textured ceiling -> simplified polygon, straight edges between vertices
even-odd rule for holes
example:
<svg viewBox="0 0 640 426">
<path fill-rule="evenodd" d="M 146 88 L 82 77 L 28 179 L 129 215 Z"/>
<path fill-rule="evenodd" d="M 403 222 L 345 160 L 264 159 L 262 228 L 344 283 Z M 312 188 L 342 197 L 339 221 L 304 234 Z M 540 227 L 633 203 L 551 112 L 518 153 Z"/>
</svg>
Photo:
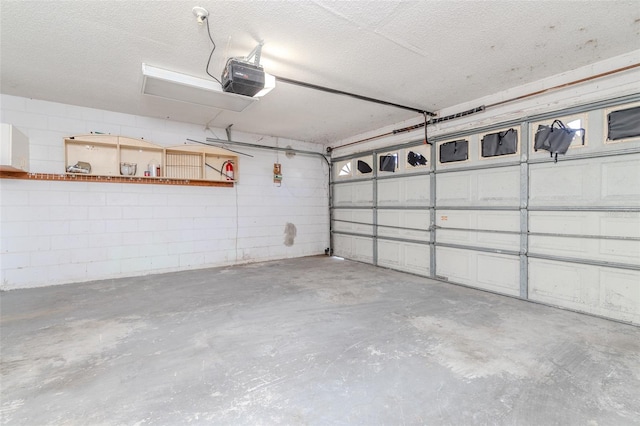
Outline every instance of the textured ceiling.
<svg viewBox="0 0 640 426">
<path fill-rule="evenodd" d="M 237 113 L 149 97 L 141 94 L 141 63 L 206 78 L 205 68 L 211 45 L 204 26 L 198 26 L 191 10 L 195 6 L 205 7 L 210 13 L 210 26 L 217 46 L 210 70 L 218 77 L 227 57 L 247 55 L 260 40 L 264 40 L 262 63 L 268 73 L 418 108 L 434 111 L 638 49 L 640 45 L 640 9 L 638 1 L 558 1 L 522 2 L 390 1 L 380 2 L 302 1 L 298 2 L 156 1 L 0 1 L 1 22 L 1 93 L 148 116 L 160 117 L 222 128 L 233 123 L 233 129 L 328 144 L 346 137 L 414 117 L 417 113 L 280 83 L 273 92 L 242 113 Z"/>
</svg>

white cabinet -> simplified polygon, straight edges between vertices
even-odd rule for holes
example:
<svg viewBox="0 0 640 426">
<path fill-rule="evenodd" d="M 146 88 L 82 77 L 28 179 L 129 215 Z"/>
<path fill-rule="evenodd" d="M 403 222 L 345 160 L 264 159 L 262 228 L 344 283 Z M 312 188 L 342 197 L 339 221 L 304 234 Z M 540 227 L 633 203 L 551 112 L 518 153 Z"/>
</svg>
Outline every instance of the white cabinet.
<svg viewBox="0 0 640 426">
<path fill-rule="evenodd" d="M 5 123 L 0 123 L 0 171 L 29 172 L 29 138 L 13 126 Z"/>
</svg>

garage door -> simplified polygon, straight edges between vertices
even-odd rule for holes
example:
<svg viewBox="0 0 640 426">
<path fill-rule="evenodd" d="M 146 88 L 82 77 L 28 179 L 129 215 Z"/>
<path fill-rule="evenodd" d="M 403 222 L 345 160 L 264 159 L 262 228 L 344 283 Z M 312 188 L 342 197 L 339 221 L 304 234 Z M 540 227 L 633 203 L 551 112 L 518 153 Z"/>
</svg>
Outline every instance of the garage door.
<svg viewBox="0 0 640 426">
<path fill-rule="evenodd" d="M 609 114 L 639 106 L 637 102 L 589 109 L 585 107 L 537 117 L 528 121 L 498 125 L 450 137 L 434 138 L 432 146 L 421 144 L 399 146 L 334 161 L 332 225 L 333 248 L 336 255 L 468 286 L 633 323 L 640 324 L 640 136 L 609 138 Z M 551 125 L 556 118 L 576 130 L 567 153 L 556 161 L 547 151 L 533 149 L 537 127 Z"/>
</svg>

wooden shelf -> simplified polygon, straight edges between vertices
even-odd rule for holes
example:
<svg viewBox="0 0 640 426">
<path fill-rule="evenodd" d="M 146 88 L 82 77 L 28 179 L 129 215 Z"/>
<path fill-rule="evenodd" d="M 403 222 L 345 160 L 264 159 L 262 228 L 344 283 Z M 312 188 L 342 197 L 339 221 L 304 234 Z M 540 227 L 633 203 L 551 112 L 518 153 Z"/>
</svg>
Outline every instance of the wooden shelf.
<svg viewBox="0 0 640 426">
<path fill-rule="evenodd" d="M 231 152 L 221 148 L 188 144 L 165 148 L 143 140 L 119 136 L 92 134 L 65 138 L 65 171 L 79 163 L 90 163 L 91 173 L 66 172 L 71 176 L 99 177 L 103 178 L 107 177 L 140 178 L 150 179 L 150 183 L 158 182 L 162 178 L 173 180 L 220 182 L 232 184 L 238 180 L 238 156 Z M 134 175 L 121 175 L 121 163 L 136 164 L 136 171 Z M 225 167 L 229 162 L 233 166 L 233 175 L 224 171 Z M 145 176 L 145 171 L 151 171 L 150 176 Z M 158 166 L 161 172 L 154 176 Z"/>
<path fill-rule="evenodd" d="M 88 163 L 91 165 L 91 174 L 98 175 L 119 175 L 119 167 L 117 137 L 114 138 L 110 136 L 111 140 L 103 137 L 94 137 L 97 135 L 87 135 L 90 137 L 82 137 L 82 139 L 65 139 L 65 171 L 69 167 L 81 162 Z"/>
<path fill-rule="evenodd" d="M 196 186 L 227 187 L 234 187 L 234 182 L 228 182 L 200 180 L 178 179 L 158 177 L 116 176 L 106 176 L 68 173 L 64 174 L 56 174 L 34 173 L 6 171 L 0 171 L 0 178 L 5 179 L 39 180 L 56 181 L 81 182 L 121 183 L 140 184 L 171 185 Z"/>
<path fill-rule="evenodd" d="M 167 177 L 194 178 L 215 181 L 223 181 L 238 182 L 238 156 L 230 151 L 220 148 L 196 145 L 185 145 L 166 148 L 165 152 Z M 224 169 L 227 162 L 232 162 L 234 171 L 232 180 L 225 172 Z"/>
<path fill-rule="evenodd" d="M 166 169 L 166 177 L 178 178 L 203 179 L 202 154 L 198 153 L 192 153 L 181 151 L 167 149 L 165 153 Z"/>
</svg>

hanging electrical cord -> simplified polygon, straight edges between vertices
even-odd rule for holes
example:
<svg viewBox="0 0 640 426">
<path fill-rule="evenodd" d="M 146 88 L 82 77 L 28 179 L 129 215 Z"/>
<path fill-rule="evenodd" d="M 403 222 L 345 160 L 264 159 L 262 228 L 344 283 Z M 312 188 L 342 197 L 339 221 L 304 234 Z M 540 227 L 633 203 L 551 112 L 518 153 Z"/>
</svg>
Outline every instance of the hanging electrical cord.
<svg viewBox="0 0 640 426">
<path fill-rule="evenodd" d="M 428 140 L 428 131 L 427 133 L 428 124 L 427 113 L 425 112 L 423 112 L 424 116 L 424 126 L 425 140 L 425 144 L 431 145 L 431 144 Z"/>
<path fill-rule="evenodd" d="M 212 37 L 209 24 L 209 20 L 207 16 L 202 18 L 206 21 L 206 25 L 209 38 L 211 41 L 213 46 L 210 54 L 208 60 L 206 67 L 206 73 L 217 82 L 222 85 L 221 81 L 216 77 L 209 72 L 210 65 L 213 54 L 216 49 L 216 45 Z"/>
<path fill-rule="evenodd" d="M 234 180 L 233 177 L 234 176 L 229 175 L 225 172 L 222 170 L 224 169 L 226 164 L 228 163 L 232 163 L 233 164 L 229 159 L 222 164 L 222 168 L 220 169 L 218 169 L 205 162 L 205 165 L 210 168 L 217 172 L 219 172 L 221 177 L 223 176 L 229 180 Z"/>
</svg>

